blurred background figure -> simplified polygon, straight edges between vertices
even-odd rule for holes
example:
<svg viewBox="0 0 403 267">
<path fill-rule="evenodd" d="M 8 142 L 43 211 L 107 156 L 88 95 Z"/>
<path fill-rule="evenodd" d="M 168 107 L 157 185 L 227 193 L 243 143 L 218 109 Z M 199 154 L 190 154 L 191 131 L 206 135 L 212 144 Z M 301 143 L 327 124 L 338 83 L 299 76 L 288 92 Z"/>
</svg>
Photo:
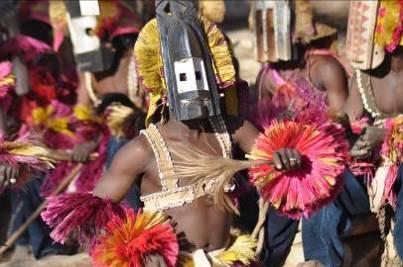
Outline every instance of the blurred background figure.
<svg viewBox="0 0 403 267">
<path fill-rule="evenodd" d="M 6 112 L 7 120 L 6 129 L 1 129 L 7 133 L 10 141 L 18 135 L 22 135 L 30 131 L 35 127 L 33 111 L 38 108 L 44 108 L 57 98 L 67 102 L 74 101 L 73 93 L 74 89 L 64 86 L 60 78 L 57 55 L 52 48 L 53 44 L 52 31 L 48 14 L 48 1 L 37 1 L 35 2 L 19 2 L 9 10 L 9 14 L 15 13 L 14 19 L 6 20 L 7 40 L 1 44 L 1 60 L 7 60 L 12 62 L 15 76 L 18 81 L 13 89 L 8 92 L 9 104 Z M 13 255 L 8 266 L 26 266 L 32 264 L 33 258 L 29 255 L 31 250 L 33 256 L 38 259 L 46 256 L 71 254 L 73 251 L 66 247 L 54 243 L 49 235 L 50 231 L 39 217 L 28 228 L 26 232 L 17 240 Z M 32 173 L 33 178 L 24 188 L 9 190 L 12 206 L 12 216 L 10 222 L 10 234 L 17 230 L 42 202 L 39 192 L 44 174 L 40 174 L 38 178 Z"/>
<path fill-rule="evenodd" d="M 301 0 L 297 1 L 255 1 L 253 8 L 255 9 L 254 24 L 256 35 L 256 47 L 258 60 L 263 63 L 262 67 L 257 77 L 256 88 L 256 109 L 251 115 L 252 119 L 258 126 L 262 127 L 265 121 L 260 122 L 256 119 L 263 117 L 265 112 L 267 117 L 274 116 L 278 119 L 289 117 L 293 118 L 299 114 L 311 105 L 321 107 L 318 112 L 326 113 L 328 109 L 337 113 L 342 111 L 345 102 L 347 98 L 347 74 L 343 66 L 337 58 L 336 53 L 331 50 L 333 44 L 337 42 L 337 30 L 325 24 L 318 23 L 314 16 L 313 9 L 309 1 Z M 266 266 L 281 266 L 285 261 L 292 244 L 299 223 L 280 215 L 272 208 L 267 216 L 264 262 Z M 267 108 L 268 103 L 274 106 L 274 109 L 289 110 L 282 114 L 269 114 L 274 111 Z M 309 236 L 303 234 L 304 246 L 314 241 Z"/>
</svg>

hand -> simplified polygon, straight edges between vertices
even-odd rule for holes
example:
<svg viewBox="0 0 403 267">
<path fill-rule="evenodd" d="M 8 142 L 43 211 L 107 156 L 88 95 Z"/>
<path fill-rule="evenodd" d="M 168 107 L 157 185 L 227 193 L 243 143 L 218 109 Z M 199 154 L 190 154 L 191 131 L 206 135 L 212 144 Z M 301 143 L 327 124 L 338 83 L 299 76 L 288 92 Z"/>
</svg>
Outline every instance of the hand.
<svg viewBox="0 0 403 267">
<path fill-rule="evenodd" d="M 370 126 L 366 128 L 364 132 L 358 139 L 354 144 L 350 152 L 351 156 L 355 158 L 362 159 L 369 158 L 375 150 L 379 148 L 382 144 L 385 134 L 385 129 Z"/>
<path fill-rule="evenodd" d="M 282 112 L 277 116 L 276 115 L 277 120 L 289 120 L 296 116 L 295 115 L 291 110 L 287 109 L 286 110 Z"/>
<path fill-rule="evenodd" d="M 273 156 L 273 161 L 277 170 L 291 170 L 298 169 L 302 164 L 302 159 L 301 155 L 297 150 L 288 148 L 284 148 L 275 152 Z"/>
<path fill-rule="evenodd" d="M 162 256 L 155 254 L 151 255 L 145 260 L 145 267 L 167 267 L 165 261 Z"/>
<path fill-rule="evenodd" d="M 19 173 L 18 169 L 16 169 L 8 165 L 4 165 L 0 164 L 0 188 L 6 187 L 8 186 L 16 183 L 16 178 L 18 177 Z"/>
<path fill-rule="evenodd" d="M 97 142 L 93 141 L 90 141 L 88 142 L 75 145 L 74 150 L 73 148 L 72 159 L 74 161 L 84 163 L 88 161 L 90 157 L 90 154 L 95 150 L 97 146 Z"/>
</svg>

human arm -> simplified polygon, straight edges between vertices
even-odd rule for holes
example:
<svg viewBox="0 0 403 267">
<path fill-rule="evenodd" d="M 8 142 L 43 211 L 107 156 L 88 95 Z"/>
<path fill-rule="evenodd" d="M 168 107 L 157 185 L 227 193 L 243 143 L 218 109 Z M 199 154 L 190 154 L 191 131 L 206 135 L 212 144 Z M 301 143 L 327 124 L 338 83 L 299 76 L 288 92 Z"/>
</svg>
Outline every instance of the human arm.
<svg viewBox="0 0 403 267">
<path fill-rule="evenodd" d="M 383 142 L 385 137 L 386 131 L 385 129 L 372 126 L 365 127 L 365 132 L 361 135 L 359 137 L 351 149 L 350 153 L 352 157 L 361 159 L 365 158 L 369 158 L 372 154 L 380 148 Z"/>
<path fill-rule="evenodd" d="M 106 174 L 99 181 L 96 185 L 93 194 L 98 197 L 109 200 L 115 203 L 121 202 L 125 197 L 134 184 L 140 176 L 141 174 L 145 173 L 151 160 L 152 153 L 144 136 L 140 135 L 123 147 L 115 156 L 111 166 Z M 162 255 L 156 254 L 150 254 L 144 261 L 144 267 L 166 267 L 167 265 Z"/>
<path fill-rule="evenodd" d="M 260 133 L 248 120 L 242 120 L 234 123 L 235 128 L 232 135 L 233 139 L 240 147 L 245 153 L 250 153 L 254 145 L 256 140 Z M 302 162 L 301 156 L 297 150 L 288 148 L 283 148 L 275 152 L 273 156 L 273 160 L 275 165 L 277 169 L 281 170 L 283 169 L 287 170 L 299 168 Z"/>
<path fill-rule="evenodd" d="M 383 139 L 385 134 L 383 130 L 375 127 L 370 126 L 365 128 L 365 130 L 360 136 L 356 135 L 355 138 L 349 138 L 350 143 L 353 143 L 350 153 L 352 157 L 357 158 L 366 158 L 370 157 L 373 151 L 378 148 L 381 143 Z M 345 113 L 348 115 L 350 122 L 358 121 L 362 117 L 364 113 L 364 107 L 358 87 L 355 75 L 354 75 L 351 82 L 349 90 L 349 94 L 344 108 Z"/>
<path fill-rule="evenodd" d="M 91 100 L 89 96 L 88 91 L 86 87 L 87 86 L 85 76 L 83 72 L 79 71 L 78 73 L 79 77 L 79 84 L 77 90 L 77 101 L 76 105 L 90 106 L 91 104 Z"/>
<path fill-rule="evenodd" d="M 167 263 L 166 265 L 164 258 L 160 255 L 157 254 L 153 254 L 149 256 L 145 259 L 145 267 L 167 267 Z"/>
<path fill-rule="evenodd" d="M 276 86 L 273 80 L 271 79 L 269 73 L 271 72 L 264 71 L 265 66 L 263 65 L 262 65 L 261 69 L 256 79 L 255 85 L 256 89 L 256 96 L 258 101 L 267 98 L 271 99 L 273 96 L 276 90 Z"/>
<path fill-rule="evenodd" d="M 320 86 L 326 91 L 329 107 L 332 111 L 337 112 L 342 112 L 348 96 L 348 85 L 347 76 L 345 71 L 342 65 L 334 58 L 330 56 L 319 56 L 312 59 L 312 73 L 311 73 L 314 83 Z"/>
<path fill-rule="evenodd" d="M 93 194 L 104 199 L 109 199 L 116 203 L 121 201 L 126 195 L 141 174 L 145 172 L 150 161 L 150 157 L 151 153 L 146 140 L 144 136 L 138 136 L 122 148 L 115 156 L 111 166 L 107 172 L 99 181 L 96 185 Z"/>
<path fill-rule="evenodd" d="M 80 142 L 74 146 L 72 156 L 72 160 L 78 162 L 86 162 L 90 159 L 90 154 L 97 148 L 98 144 L 98 138 L 95 138 L 95 140 L 85 140 Z M 86 86 L 84 73 L 79 72 L 79 83 L 77 95 L 77 101 L 75 109 L 75 113 L 80 109 L 91 109 L 92 107 L 89 95 Z M 76 119 L 80 121 L 78 128 L 80 128 L 80 123 L 85 123 L 82 118 L 76 115 Z M 88 128 L 88 125 L 83 127 Z M 95 127 L 97 125 L 92 125 Z"/>
</svg>

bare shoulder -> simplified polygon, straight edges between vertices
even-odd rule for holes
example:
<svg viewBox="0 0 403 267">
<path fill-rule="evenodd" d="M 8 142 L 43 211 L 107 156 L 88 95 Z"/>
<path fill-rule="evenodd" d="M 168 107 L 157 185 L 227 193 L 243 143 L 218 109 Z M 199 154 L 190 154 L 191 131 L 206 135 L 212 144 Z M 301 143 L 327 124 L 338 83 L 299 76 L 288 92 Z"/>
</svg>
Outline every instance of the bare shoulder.
<svg viewBox="0 0 403 267">
<path fill-rule="evenodd" d="M 313 71 L 320 75 L 323 79 L 327 79 L 330 78 L 336 74 L 343 75 L 345 75 L 345 71 L 342 65 L 336 58 L 332 56 L 320 55 L 315 55 L 311 56 L 313 66 Z"/>
<path fill-rule="evenodd" d="M 245 120 L 245 119 L 238 116 L 225 115 L 224 118 L 226 125 L 230 134 L 234 134 L 237 130 L 241 128 Z"/>
<path fill-rule="evenodd" d="M 150 149 L 144 136 L 138 136 L 131 141 L 119 150 L 120 151 L 116 154 L 110 167 L 106 173 L 98 182 L 93 190 L 94 194 L 100 197 L 110 199 L 116 203 L 121 201 L 129 191 L 132 186 L 137 180 L 146 170 L 150 161 Z"/>
<path fill-rule="evenodd" d="M 233 135 L 240 131 L 250 130 L 254 130 L 257 128 L 248 120 L 240 116 L 231 116 L 227 115 L 224 119 L 225 119 L 228 130 L 231 135 Z"/>
<path fill-rule="evenodd" d="M 245 119 L 240 117 L 226 116 L 226 120 L 228 128 L 233 140 L 237 144 L 239 144 L 241 148 L 244 152 L 249 153 L 254 143 L 254 141 L 259 134 L 258 130 L 252 123 Z"/>
<path fill-rule="evenodd" d="M 121 148 L 115 156 L 112 164 L 112 168 L 114 165 L 120 167 L 123 165 L 129 167 L 135 165 L 133 164 L 135 161 L 137 166 L 143 164 L 145 168 L 152 154 L 152 150 L 145 136 L 139 135 L 130 141 L 125 145 Z"/>
<path fill-rule="evenodd" d="M 125 145 L 122 149 L 123 150 L 127 150 L 128 154 L 129 152 L 142 153 L 149 153 L 151 150 L 149 143 L 147 139 L 144 135 L 141 134 L 134 138 Z"/>
<path fill-rule="evenodd" d="M 335 58 L 331 56 L 312 56 L 310 59 L 310 63 L 311 69 L 310 74 L 315 85 L 322 90 L 331 93 L 338 95 L 337 99 L 330 100 L 330 102 L 335 101 L 336 103 L 330 103 L 331 106 L 337 106 L 337 110 L 341 104 L 347 96 L 348 90 L 348 80 L 346 72 L 344 68 L 339 61 Z"/>
</svg>

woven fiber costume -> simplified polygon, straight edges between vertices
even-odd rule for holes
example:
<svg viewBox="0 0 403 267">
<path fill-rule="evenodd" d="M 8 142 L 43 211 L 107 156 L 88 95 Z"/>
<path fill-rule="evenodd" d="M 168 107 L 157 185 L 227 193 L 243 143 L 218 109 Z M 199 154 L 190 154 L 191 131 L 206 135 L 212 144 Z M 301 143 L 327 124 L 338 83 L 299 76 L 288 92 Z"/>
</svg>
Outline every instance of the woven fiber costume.
<svg viewBox="0 0 403 267">
<path fill-rule="evenodd" d="M 356 69 L 354 76 L 354 81 L 357 85 L 362 102 L 370 120 L 376 126 L 388 129 L 388 133 L 386 137 L 384 145 L 381 152 L 382 162 L 375 176 L 373 186 L 379 186 L 370 190 L 377 193 L 373 196 L 372 209 L 376 212 L 383 203 L 388 202 L 394 207 L 396 206 L 396 196 L 392 189 L 392 187 L 396 180 L 397 170 L 400 164 L 401 160 L 399 129 L 401 122 L 401 115 L 397 114 L 396 118 L 390 118 L 390 116 L 380 111 L 375 101 L 372 89 L 370 74 L 363 70 L 376 69 L 384 61 L 386 54 L 394 52 L 398 47 L 403 45 L 403 1 L 358 1 L 351 4 L 348 33 L 347 44 L 349 58 Z M 357 29 L 363 24 L 363 31 Z M 385 182 L 380 182 L 379 178 Z"/>
<path fill-rule="evenodd" d="M 196 251 L 179 249 L 178 238 L 167 218 L 161 214 L 182 206 L 195 204 L 195 202 L 214 194 L 221 181 L 216 179 L 180 186 L 178 175 L 175 171 L 169 149 L 158 126 L 152 122 L 167 120 L 169 105 L 169 119 L 186 121 L 200 119 L 210 121 L 211 127 L 221 149 L 221 155 L 227 158 L 231 157 L 231 141 L 221 114 L 218 87 L 226 87 L 235 83 L 235 72 L 228 47 L 223 35 L 214 24 L 203 18 L 198 19 L 194 1 L 156 1 L 157 18 L 149 22 L 141 31 L 135 46 L 135 53 L 139 78 L 143 86 L 151 92 L 150 105 L 147 121 L 149 127 L 142 133 L 154 153 L 162 190 L 152 194 L 142 196 L 144 211 L 136 215 L 129 212 L 122 213 L 120 208 L 89 193 L 66 194 L 52 199 L 46 211 L 41 215 L 55 229 L 51 235 L 58 241 L 64 241 L 73 229 L 78 231 L 80 237 L 99 231 L 106 223 L 105 219 L 110 211 L 115 214 L 114 224 L 106 225 L 107 231 L 93 251 L 94 261 L 100 266 L 118 264 L 122 266 L 145 266 L 147 256 L 155 254 L 162 256 L 168 266 L 230 266 L 235 263 L 242 266 L 247 265 L 252 261 L 256 244 L 252 238 L 242 235 L 228 243 L 218 251 L 208 253 L 201 249 Z M 128 234 L 127 239 L 122 240 L 116 231 Z M 131 246 L 121 246 L 121 241 L 130 240 Z M 79 226 L 78 221 L 87 221 L 84 227 Z M 226 211 L 213 211 L 219 214 L 227 215 Z M 226 196 L 227 205 L 232 205 L 230 198 Z M 125 232 L 126 226 L 134 230 L 129 232 Z M 226 191 L 231 191 L 232 186 L 228 186 Z M 84 203 L 92 203 L 90 208 Z M 69 214 L 67 217 L 61 214 Z M 162 234 L 154 231 L 162 231 Z"/>
<path fill-rule="evenodd" d="M 68 29 L 73 43 L 75 56 L 82 74 L 78 90 L 87 97 L 88 101 L 80 102 L 74 107 L 72 116 L 69 117 L 69 126 L 75 130 L 75 144 L 79 145 L 94 140 L 99 140 L 96 152 L 99 156 L 85 165 L 81 173 L 69 189 L 73 191 L 80 190 L 84 191 L 91 190 L 104 171 L 106 165 L 112 159 L 117 147 L 121 147 L 128 140 L 137 135 L 140 129 L 144 128 L 142 121 L 144 117 L 142 110 L 145 105 L 144 92 L 137 86 L 134 56 L 128 56 L 125 67 L 120 69 L 123 53 L 131 50 L 142 24 L 130 4 L 125 1 L 102 1 L 94 2 L 99 11 L 99 15 L 89 14 L 81 15 L 79 1 L 69 1 L 67 7 L 63 1 L 51 1 L 49 9 L 52 25 L 55 31 L 62 36 L 66 34 Z M 66 163 L 57 168 L 48 178 L 43 187 L 43 192 L 46 196 L 63 178 L 71 168 L 73 163 Z M 100 73 L 101 77 L 108 80 L 107 85 L 117 84 L 122 90 L 114 93 L 113 88 L 108 88 L 101 95 L 94 89 L 95 85 L 99 88 L 99 81 L 93 77 L 93 73 Z M 108 97 L 102 104 L 102 98 L 106 96 Z M 121 82 L 122 75 L 127 79 Z M 120 80 L 116 81 L 116 75 Z M 91 29 L 89 33 L 86 29 Z"/>
<path fill-rule="evenodd" d="M 221 115 L 218 91 L 219 87 L 225 87 L 235 82 L 235 73 L 228 48 L 223 35 L 214 24 L 202 17 L 199 21 L 196 17 L 196 10 L 193 2 L 167 1 L 156 1 L 157 18 L 149 22 L 143 29 L 135 46 L 135 53 L 138 64 L 138 74 L 144 85 L 151 93 L 149 112 L 147 122 L 149 126 L 143 133 L 149 141 L 157 160 L 162 187 L 162 191 L 141 197 L 145 210 L 162 211 L 191 203 L 197 199 L 214 193 L 215 188 L 220 181 L 216 179 L 201 181 L 185 186 L 179 187 L 179 176 L 175 171 L 170 153 L 157 127 L 150 121 L 157 116 L 157 106 L 162 104 L 162 111 L 169 102 L 169 116 L 178 120 L 188 120 L 204 118 L 208 117 L 221 147 L 223 158 L 231 158 L 231 140 Z M 208 266 L 202 264 L 209 264 L 208 257 L 219 266 L 226 266 L 232 262 L 248 263 L 252 254 L 253 241 L 248 243 L 247 237 L 242 237 L 245 241 L 241 239 L 235 241 L 234 245 L 225 250 L 209 253 L 207 259 L 202 250 L 196 251 L 193 256 L 195 266 Z M 242 254 L 235 248 L 242 249 L 242 241 L 246 251 L 250 250 L 249 254 Z M 234 258 L 230 260 L 224 256 L 231 250 L 234 254 Z M 172 15 L 167 14 L 168 7 Z M 185 266 L 191 262 L 191 258 L 187 257 L 189 262 Z M 179 41 L 181 46 L 175 45 Z"/>
<path fill-rule="evenodd" d="M 51 235 L 58 241 L 64 241 L 72 232 L 85 239 L 104 227 L 112 211 L 118 218 L 106 224 L 106 231 L 94 251 L 94 260 L 101 265 L 111 265 L 123 262 L 137 266 L 142 264 L 147 266 L 147 255 L 155 260 L 162 258 L 170 266 L 215 266 L 248 265 L 253 260 L 256 244 L 255 239 L 262 230 L 260 223 L 250 238 L 246 235 L 230 238 L 229 210 L 237 210 L 230 194 L 234 189 L 233 182 L 234 172 L 251 167 L 251 181 L 261 190 L 263 198 L 289 216 L 307 216 L 333 199 L 339 188 L 339 176 L 343 170 L 347 153 L 342 128 L 326 121 L 311 122 L 303 118 L 286 124 L 274 122 L 259 137 L 258 130 L 245 120 L 237 129 L 256 141 L 255 146 L 236 134 L 230 135 L 222 116 L 218 91 L 220 87 L 227 88 L 235 82 L 235 72 L 228 47 L 222 34 L 215 25 L 203 18 L 198 19 L 194 1 L 157 1 L 157 18 L 151 21 L 142 29 L 135 47 L 138 76 L 151 95 L 147 129 L 117 156 L 110 172 L 97 185 L 93 193 L 67 194 L 50 199 L 47 209 L 42 215 L 48 224 L 55 228 Z M 115 202 L 120 201 L 131 184 L 140 179 L 143 193 L 144 211 L 136 215 L 121 212 L 122 207 L 100 198 L 110 198 Z M 300 150 L 306 158 L 303 165 L 307 167 L 300 171 L 277 170 L 272 163 L 279 148 L 291 147 Z M 177 223 L 178 232 L 184 231 L 187 241 L 194 243 L 195 248 L 185 247 L 172 236 L 173 230 L 164 218 L 158 215 L 162 211 Z M 231 160 L 231 136 L 246 152 L 252 150 L 249 161 Z M 160 240 L 150 233 L 154 231 L 165 230 Z M 133 164 L 129 155 L 138 155 L 138 164 Z M 188 133 L 197 133 L 197 139 L 186 137 Z M 116 183 L 116 178 L 129 183 Z M 176 138 L 185 143 L 187 147 L 183 147 Z M 113 185 L 121 188 L 110 190 Z M 205 247 L 207 239 L 211 246 Z M 267 210 L 263 209 L 263 220 Z M 229 118 L 229 124 L 236 121 Z M 214 151 L 206 150 L 214 146 Z M 302 187 L 307 191 L 296 190 Z"/>
<path fill-rule="evenodd" d="M 385 134 L 383 143 L 380 149 L 372 152 L 372 156 L 359 163 L 366 164 L 372 168 L 366 168 L 365 174 L 368 180 L 368 192 L 371 211 L 378 214 L 380 227 L 386 248 L 382 258 L 385 263 L 388 259 L 388 248 L 393 245 L 386 243 L 385 212 L 385 206 L 389 205 L 394 209 L 396 218 L 394 233 L 394 245 L 401 259 L 403 254 L 402 243 L 400 237 L 402 229 L 400 220 L 402 211 L 399 207 L 402 191 L 399 185 L 402 178 L 402 128 L 402 113 L 389 114 L 382 112 L 377 103 L 374 92 L 374 86 L 372 82 L 372 72 L 383 67 L 393 53 L 398 54 L 403 45 L 403 1 L 360 1 L 351 3 L 349 20 L 350 24 L 348 30 L 347 46 L 351 63 L 356 68 L 353 81 L 356 85 L 365 113 L 361 119 L 360 129 L 363 133 L 366 127 L 374 126 L 384 130 Z M 359 25 L 364 25 L 363 30 L 358 30 Z"/>
<path fill-rule="evenodd" d="M 312 7 L 309 0 L 295 1 L 254 1 L 254 15 L 257 55 L 257 60 L 263 64 L 256 80 L 256 107 L 249 119 L 260 129 L 264 129 L 275 120 L 279 121 L 279 127 L 289 127 L 287 120 L 298 120 L 299 115 L 310 113 L 307 124 L 312 126 L 319 120 L 327 120 L 326 115 L 329 106 L 338 110 L 342 107 L 339 103 L 343 97 L 337 97 L 337 101 L 331 102 L 329 96 L 330 89 L 324 75 L 317 74 L 331 65 L 332 73 L 327 80 L 340 80 L 344 85 L 337 88 L 341 95 L 347 96 L 347 78 L 342 64 L 337 58 L 336 53 L 329 49 L 331 41 L 335 41 L 337 34 L 336 30 L 315 20 Z M 296 214 L 284 207 L 279 206 L 274 196 L 270 202 L 273 207 L 267 216 L 265 248 L 263 255 L 265 265 L 282 265 L 286 259 L 298 228 L 299 221 L 294 219 L 301 219 L 306 220 L 315 215 L 322 206 L 317 209 L 309 211 L 308 204 L 301 209 L 303 216 Z M 294 203 L 291 196 L 294 189 L 283 184 L 278 186 L 277 190 L 273 187 L 273 196 L 285 188 L 288 190 L 291 203 Z M 340 191 L 342 184 L 332 184 L 336 188 L 331 202 Z M 304 246 L 308 247 L 313 241 L 304 238 Z M 306 191 L 305 186 L 301 186 L 297 191 Z M 300 198 L 300 203 L 304 203 L 307 199 Z M 316 195 L 318 201 L 320 196 Z M 287 217 L 281 215 L 286 213 Z M 305 193 L 306 197 L 310 193 Z"/>
<path fill-rule="evenodd" d="M 319 211 L 317 215 L 303 224 L 303 228 L 310 236 L 308 242 L 304 242 L 305 258 L 314 259 L 327 266 L 341 266 L 346 259 L 345 250 L 342 239 L 352 231 L 351 222 L 359 215 L 370 215 L 370 211 L 377 213 L 382 237 L 386 241 L 385 223 L 386 225 L 385 206 L 388 202 L 395 210 L 395 227 L 393 234 L 397 255 L 401 258 L 403 254 L 402 231 L 402 212 L 401 208 L 402 194 L 401 183 L 402 179 L 401 156 L 401 112 L 402 108 L 400 98 L 402 87 L 393 84 L 398 84 L 399 75 L 397 69 L 401 69 L 401 61 L 402 19 L 402 1 L 353 1 L 350 5 L 350 12 L 347 36 L 347 55 L 352 65 L 356 68 L 349 92 L 349 97 L 345 105 L 346 112 L 355 125 L 351 128 L 357 133 L 350 153 L 354 162 L 344 174 L 345 185 L 339 197 L 331 204 Z M 382 257 L 383 265 L 388 265 L 390 245 L 386 243 L 384 253 Z M 367 123 L 360 126 L 358 120 Z M 376 173 L 372 168 L 377 168 Z M 361 172 L 358 167 L 362 168 Z"/>
<path fill-rule="evenodd" d="M 289 105 L 293 112 L 297 113 L 303 110 L 305 104 L 313 98 L 314 102 L 326 104 L 326 88 L 315 79 L 313 73 L 322 67 L 317 65 L 322 64 L 334 65 L 336 69 L 343 65 L 337 57 L 335 53 L 327 49 L 322 49 L 326 40 L 334 41 L 336 36 L 336 30 L 326 25 L 318 23 L 313 19 L 313 11 L 309 1 L 259 1 L 255 2 L 256 13 L 255 17 L 256 25 L 257 56 L 259 61 L 264 63 L 257 78 L 257 101 L 269 96 L 276 95 L 273 100 L 275 105 Z"/>
<path fill-rule="evenodd" d="M 10 27 L 10 37 L 5 43 L 1 44 L 1 49 L 0 58 L 4 58 L 12 60 L 16 78 L 16 86 L 14 94 L 14 105 L 11 111 L 12 115 L 22 123 L 21 131 L 24 132 L 33 128 L 42 133 L 46 132 L 44 140 L 46 144 L 53 148 L 61 144 L 71 145 L 73 141 L 72 138 L 73 133 L 67 129 L 68 116 L 72 113 L 69 107 L 75 100 L 74 78 L 67 82 L 63 80 L 57 60 L 57 56 L 51 47 L 52 42 L 46 44 L 46 33 L 51 31 L 47 9 L 48 5 L 48 1 L 33 1 L 29 6 L 25 2 L 21 3 L 19 13 L 22 19 L 22 30 L 18 31 Z M 43 36 L 37 34 L 39 30 L 44 30 Z M 44 39 L 37 39 L 40 37 Z"/>
<path fill-rule="evenodd" d="M 0 164 L 8 165 L 20 170 L 20 172 L 16 180 L 11 181 L 12 184 L 22 187 L 30 176 L 37 171 L 46 171 L 47 169 L 52 167 L 52 161 L 48 150 L 26 134 L 16 138 L 12 138 L 15 134 L 10 127 L 10 123 L 6 122 L 11 119 L 9 111 L 13 105 L 15 93 L 14 91 L 15 78 L 11 73 L 12 64 L 9 62 L 0 62 L 0 92 L 1 116 L 3 116 L 4 124 L 0 130 Z M 2 192 L 4 188 L 0 188 L 0 192 Z"/>
<path fill-rule="evenodd" d="M 270 62 L 287 61 L 296 57 L 295 52 L 294 45 L 299 42 L 307 44 L 315 40 L 334 35 L 336 30 L 326 25 L 319 23 L 313 21 L 313 11 L 309 1 L 256 1 L 255 6 L 255 19 L 258 60 L 261 62 Z"/>
</svg>

